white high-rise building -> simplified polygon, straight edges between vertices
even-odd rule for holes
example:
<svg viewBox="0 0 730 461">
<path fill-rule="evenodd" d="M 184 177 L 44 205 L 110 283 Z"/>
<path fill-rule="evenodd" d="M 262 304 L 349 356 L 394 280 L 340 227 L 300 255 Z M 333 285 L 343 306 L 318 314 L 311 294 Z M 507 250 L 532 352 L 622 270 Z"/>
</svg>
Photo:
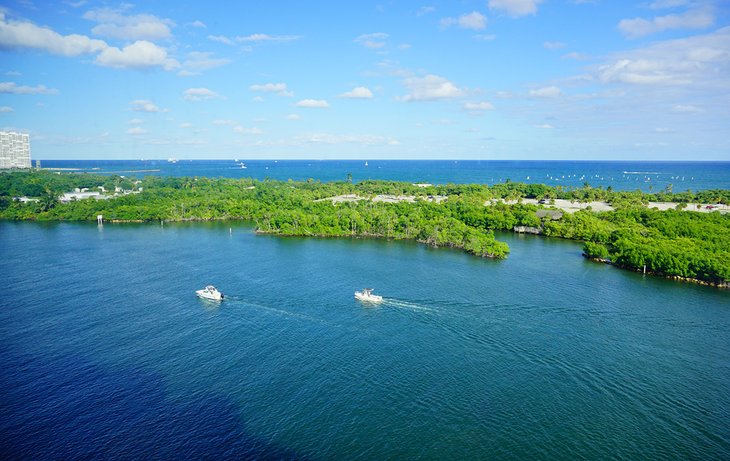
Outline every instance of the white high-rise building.
<svg viewBox="0 0 730 461">
<path fill-rule="evenodd" d="M 0 169 L 21 168 L 31 168 L 30 140 L 28 134 L 13 132 L 6 132 L 0 131 Z"/>
</svg>

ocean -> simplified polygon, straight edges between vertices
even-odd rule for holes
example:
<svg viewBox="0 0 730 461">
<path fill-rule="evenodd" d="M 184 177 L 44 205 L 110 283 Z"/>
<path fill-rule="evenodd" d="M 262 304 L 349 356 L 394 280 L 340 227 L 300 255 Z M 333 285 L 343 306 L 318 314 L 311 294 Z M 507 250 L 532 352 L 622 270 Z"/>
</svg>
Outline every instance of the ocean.
<svg viewBox="0 0 730 461">
<path fill-rule="evenodd" d="M 256 235 L 246 223 L 113 224 L 0 222 L 0 272 L 5 283 L 0 298 L 0 449 L 3 459 L 44 460 L 73 459 L 300 459 L 304 460 L 383 459 L 479 460 L 484 459 L 699 460 L 730 459 L 730 298 L 727 291 L 651 277 L 584 260 L 579 242 L 499 233 L 512 249 L 508 260 L 495 261 L 409 242 L 351 239 L 280 238 Z M 227 296 L 220 304 L 197 299 L 194 291 L 213 283 Z M 353 292 L 367 286 L 386 298 L 380 306 L 355 302 Z"/>
<path fill-rule="evenodd" d="M 533 183 L 543 183 L 548 185 L 579 188 L 587 183 L 594 187 L 611 187 L 616 190 L 641 190 L 645 192 L 660 192 L 670 185 L 674 192 L 714 189 L 730 189 L 730 162 L 636 162 L 614 161 L 493 161 L 443 160 L 426 161 L 390 160 L 241 160 L 180 160 L 175 163 L 161 160 L 42 160 L 42 168 L 59 168 L 106 174 L 115 174 L 140 177 L 146 175 L 226 177 L 234 178 L 249 177 L 257 179 L 296 180 L 345 181 L 350 173 L 354 182 L 372 179 L 436 184 L 457 183 L 495 184 L 507 181 Z"/>
</svg>

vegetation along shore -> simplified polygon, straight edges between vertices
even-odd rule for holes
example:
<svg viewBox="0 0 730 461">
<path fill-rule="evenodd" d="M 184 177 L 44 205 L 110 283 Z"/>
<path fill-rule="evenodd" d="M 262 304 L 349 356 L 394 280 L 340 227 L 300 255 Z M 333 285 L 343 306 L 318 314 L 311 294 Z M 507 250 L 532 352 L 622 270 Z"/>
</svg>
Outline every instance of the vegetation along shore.
<svg viewBox="0 0 730 461">
<path fill-rule="evenodd" d="M 668 190 L 652 194 L 596 188 L 586 186 L 572 189 L 510 182 L 490 186 L 475 184 L 455 184 L 437 185 L 381 181 L 366 181 L 354 184 L 349 181 L 323 183 L 311 180 L 303 182 L 221 178 L 144 176 L 140 179 L 90 174 L 31 171 L 0 173 L 0 220 L 95 221 L 98 214 L 111 221 L 245 220 L 255 222 L 257 232 L 285 236 L 344 237 L 368 237 L 413 240 L 434 246 L 459 248 L 478 256 L 500 259 L 508 257 L 509 247 L 494 238 L 494 230 L 526 232 L 583 241 L 585 257 L 627 269 L 726 288 L 730 286 L 730 190 L 673 193 Z M 99 196 L 60 202 L 62 194 L 74 191 L 100 191 Z"/>
</svg>

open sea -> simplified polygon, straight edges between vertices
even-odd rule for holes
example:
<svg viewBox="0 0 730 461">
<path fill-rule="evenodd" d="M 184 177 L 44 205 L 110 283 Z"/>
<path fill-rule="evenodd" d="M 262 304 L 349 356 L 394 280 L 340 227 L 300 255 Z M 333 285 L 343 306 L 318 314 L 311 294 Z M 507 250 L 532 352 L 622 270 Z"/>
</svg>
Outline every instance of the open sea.
<svg viewBox="0 0 730 461">
<path fill-rule="evenodd" d="M 0 222 L 0 307 L 0 453 L 3 460 L 141 459 L 454 460 L 508 459 L 730 460 L 730 296 L 728 291 L 648 277 L 585 260 L 577 242 L 498 233 L 513 251 L 505 262 L 482 259 L 449 249 L 433 249 L 416 243 L 359 239 L 281 238 L 255 235 L 246 223 L 108 224 Z M 382 305 L 368 306 L 353 300 L 354 291 L 367 285 L 386 298 Z M 193 291 L 212 283 L 227 295 L 221 304 L 197 299 Z M 440 181 L 438 171 L 418 180 Z"/>
<path fill-rule="evenodd" d="M 496 184 L 507 181 L 545 184 L 553 186 L 580 187 L 587 183 L 594 187 L 612 188 L 618 190 L 641 190 L 645 192 L 659 192 L 671 184 L 674 192 L 714 189 L 730 189 L 730 162 L 637 162 L 615 161 L 502 161 L 438 160 L 428 161 L 394 160 L 180 160 L 174 163 L 163 160 L 42 160 L 42 168 L 59 168 L 107 174 L 115 174 L 141 177 L 145 175 L 222 177 L 289 180 L 345 181 L 350 173 L 354 182 L 373 179 L 437 184 L 456 183 Z"/>
</svg>

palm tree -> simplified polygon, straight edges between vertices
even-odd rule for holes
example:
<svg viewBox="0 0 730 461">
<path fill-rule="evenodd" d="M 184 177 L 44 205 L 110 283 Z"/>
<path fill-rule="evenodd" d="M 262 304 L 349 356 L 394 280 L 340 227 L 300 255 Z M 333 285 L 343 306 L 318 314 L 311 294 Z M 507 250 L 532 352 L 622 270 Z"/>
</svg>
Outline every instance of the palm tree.
<svg viewBox="0 0 730 461">
<path fill-rule="evenodd" d="M 39 198 L 39 203 L 43 212 L 48 211 L 56 205 L 61 194 L 48 188 L 46 188 Z"/>
</svg>

